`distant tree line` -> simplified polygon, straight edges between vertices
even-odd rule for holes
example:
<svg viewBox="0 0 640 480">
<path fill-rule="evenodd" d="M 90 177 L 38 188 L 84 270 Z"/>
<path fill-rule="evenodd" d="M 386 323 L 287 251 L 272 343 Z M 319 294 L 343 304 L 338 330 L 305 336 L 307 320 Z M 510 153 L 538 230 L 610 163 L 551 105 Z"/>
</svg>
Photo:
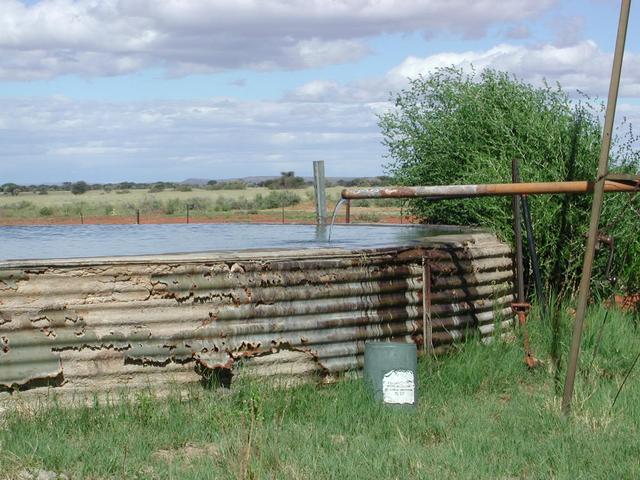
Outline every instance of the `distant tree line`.
<svg viewBox="0 0 640 480">
<path fill-rule="evenodd" d="M 393 179 L 389 176 L 382 175 L 375 177 L 366 177 L 356 178 L 348 180 L 341 179 L 337 181 L 333 182 L 328 182 L 328 186 L 358 187 L 373 187 L 388 186 L 393 184 Z"/>
<path fill-rule="evenodd" d="M 296 176 L 294 171 L 281 172 L 280 177 L 258 182 L 248 182 L 241 180 L 211 180 L 200 186 L 177 182 L 131 182 L 127 181 L 115 183 L 89 183 L 84 181 L 66 182 L 55 184 L 40 184 L 20 185 L 12 182 L 0 184 L 0 194 L 16 196 L 22 193 L 31 193 L 42 195 L 57 191 L 69 191 L 77 196 L 92 190 L 101 190 L 107 192 L 115 191 L 125 193 L 131 190 L 148 189 L 150 193 L 157 193 L 165 190 L 190 191 L 195 187 L 210 190 L 241 190 L 251 187 L 265 187 L 271 190 L 279 190 L 300 189 L 312 185 L 312 182 L 307 181 L 302 177 Z M 327 186 L 362 187 L 391 185 L 391 178 L 387 176 L 378 176 L 350 179 L 333 182 L 327 181 Z"/>
</svg>

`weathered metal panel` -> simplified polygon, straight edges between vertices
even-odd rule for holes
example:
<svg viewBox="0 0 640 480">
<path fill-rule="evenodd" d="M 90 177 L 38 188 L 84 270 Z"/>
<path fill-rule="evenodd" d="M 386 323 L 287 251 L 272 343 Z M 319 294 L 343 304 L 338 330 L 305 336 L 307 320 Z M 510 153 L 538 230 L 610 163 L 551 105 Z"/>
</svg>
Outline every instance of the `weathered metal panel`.
<svg viewBox="0 0 640 480">
<path fill-rule="evenodd" d="M 338 374 L 362 368 L 364 341 L 374 339 L 422 343 L 422 258 L 430 264 L 432 337 L 436 350 L 471 335 L 492 336 L 497 323 L 505 327 L 512 322 L 513 278 L 510 248 L 488 234 L 468 234 L 426 239 L 421 245 L 358 251 L 341 249 L 249 252 L 0 263 L 0 387 L 6 391 L 53 387 L 59 391 L 96 390 L 175 383 L 194 383 L 216 373 L 288 376 L 314 376 L 326 382 Z"/>
</svg>

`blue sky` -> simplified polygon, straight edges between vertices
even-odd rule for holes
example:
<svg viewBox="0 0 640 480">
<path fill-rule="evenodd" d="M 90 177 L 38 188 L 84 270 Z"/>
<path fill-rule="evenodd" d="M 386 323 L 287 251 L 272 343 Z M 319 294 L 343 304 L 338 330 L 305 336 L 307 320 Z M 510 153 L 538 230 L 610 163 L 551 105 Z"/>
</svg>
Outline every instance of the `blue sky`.
<svg viewBox="0 0 640 480">
<path fill-rule="evenodd" d="M 86 180 L 91 182 L 177 180 L 188 178 L 230 178 L 251 175 L 273 175 L 289 169 L 308 176 L 313 160 L 325 160 L 328 176 L 381 175 L 385 161 L 376 116 L 389 109 L 389 94 L 404 87 L 409 78 L 449 64 L 505 69 L 535 84 L 543 80 L 558 81 L 571 92 L 578 88 L 595 96 L 606 96 L 620 3 L 612 0 L 559 1 L 551 0 L 447 0 L 46 0 L 34 1 L 0 0 L 0 182 L 35 183 Z M 618 114 L 640 121 L 640 11 L 634 4 L 631 15 Z"/>
</svg>

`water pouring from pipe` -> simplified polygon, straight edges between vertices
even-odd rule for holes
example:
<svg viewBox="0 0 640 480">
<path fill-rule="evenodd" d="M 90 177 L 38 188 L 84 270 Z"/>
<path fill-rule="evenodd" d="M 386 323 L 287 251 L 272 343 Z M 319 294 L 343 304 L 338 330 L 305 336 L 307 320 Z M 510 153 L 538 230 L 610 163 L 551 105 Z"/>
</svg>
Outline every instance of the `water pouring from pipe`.
<svg viewBox="0 0 640 480">
<path fill-rule="evenodd" d="M 336 204 L 333 211 L 332 218 L 329 229 L 328 239 L 327 242 L 329 243 L 331 242 L 331 238 L 333 226 L 340 206 L 346 202 L 347 200 L 343 198 L 340 198 L 338 202 Z"/>
</svg>

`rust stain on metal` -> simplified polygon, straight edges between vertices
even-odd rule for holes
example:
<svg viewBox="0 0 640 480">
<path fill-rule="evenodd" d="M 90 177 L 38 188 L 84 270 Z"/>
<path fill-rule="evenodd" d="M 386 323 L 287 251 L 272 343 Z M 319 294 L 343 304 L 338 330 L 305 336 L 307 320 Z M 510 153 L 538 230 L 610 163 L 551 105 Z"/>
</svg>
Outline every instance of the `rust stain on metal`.
<svg viewBox="0 0 640 480">
<path fill-rule="evenodd" d="M 498 314 L 505 324 L 512 322 L 513 281 L 510 249 L 489 234 L 465 234 L 425 239 L 421 245 L 353 251 L 335 249 L 195 255 L 9 263 L 0 264 L 0 387 L 7 391 L 54 387 L 60 391 L 107 390 L 120 386 L 128 388 L 173 383 L 202 383 L 213 377 L 229 380 L 238 374 L 292 377 L 310 376 L 324 382 L 362 367 L 365 340 L 371 339 L 423 343 L 423 304 L 430 308 L 431 342 L 435 353 L 473 332 L 492 336 Z M 429 263 L 430 299 L 424 300 L 422 258 Z"/>
<path fill-rule="evenodd" d="M 344 189 L 341 194 L 342 199 L 400 198 L 429 198 L 436 200 L 447 198 L 461 198 L 485 196 L 505 196 L 535 194 L 586 194 L 594 191 L 595 181 L 568 181 L 566 182 L 546 182 L 487 184 L 457 185 L 413 186 L 358 188 Z M 630 176 L 617 178 L 610 176 L 604 183 L 604 192 L 637 192 L 640 188 L 640 176 Z"/>
</svg>

